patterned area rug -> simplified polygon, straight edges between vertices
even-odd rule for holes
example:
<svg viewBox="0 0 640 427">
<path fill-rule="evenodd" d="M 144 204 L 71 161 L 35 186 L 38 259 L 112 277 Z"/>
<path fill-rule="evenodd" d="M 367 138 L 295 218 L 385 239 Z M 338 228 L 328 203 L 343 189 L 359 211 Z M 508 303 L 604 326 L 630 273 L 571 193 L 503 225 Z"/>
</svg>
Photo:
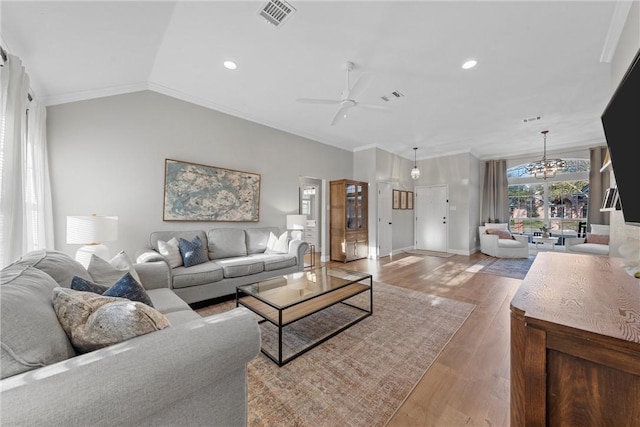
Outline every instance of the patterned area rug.
<svg viewBox="0 0 640 427">
<path fill-rule="evenodd" d="M 535 259 L 535 255 L 530 255 L 528 259 L 492 258 L 488 258 L 480 261 L 466 269 L 467 272 L 489 274 L 518 279 L 524 279 L 532 264 Z"/>
<path fill-rule="evenodd" d="M 262 354 L 248 364 L 248 426 L 384 426 L 403 402 L 442 350 L 474 309 L 475 305 L 375 282 L 374 287 L 374 313 L 368 317 L 282 367 L 278 366 Z M 349 319 L 354 312 L 340 305 L 297 322 L 297 328 L 288 331 L 293 342 L 305 341 L 309 332 L 323 329 L 329 318 L 334 325 Z M 235 307 L 234 301 L 196 310 L 204 316 Z M 348 302 L 368 307 L 368 293 L 351 298 Z M 262 331 L 266 342 L 271 341 L 272 332 L 263 327 Z"/>
</svg>

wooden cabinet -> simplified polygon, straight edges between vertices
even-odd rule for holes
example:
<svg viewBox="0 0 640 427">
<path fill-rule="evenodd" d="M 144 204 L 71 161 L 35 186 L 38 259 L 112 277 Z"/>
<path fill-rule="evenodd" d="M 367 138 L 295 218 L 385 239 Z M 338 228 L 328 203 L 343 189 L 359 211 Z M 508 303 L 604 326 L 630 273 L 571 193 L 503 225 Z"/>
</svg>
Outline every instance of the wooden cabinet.
<svg viewBox="0 0 640 427">
<path fill-rule="evenodd" d="M 530 270 L 511 302 L 511 426 L 640 426 L 640 281 L 624 272 L 622 259 L 602 256 L 545 252 L 538 254 Z"/>
<path fill-rule="evenodd" d="M 368 257 L 368 183 L 364 182 L 348 180 L 330 181 L 330 256 L 331 260 L 346 262 L 357 259 Z"/>
</svg>

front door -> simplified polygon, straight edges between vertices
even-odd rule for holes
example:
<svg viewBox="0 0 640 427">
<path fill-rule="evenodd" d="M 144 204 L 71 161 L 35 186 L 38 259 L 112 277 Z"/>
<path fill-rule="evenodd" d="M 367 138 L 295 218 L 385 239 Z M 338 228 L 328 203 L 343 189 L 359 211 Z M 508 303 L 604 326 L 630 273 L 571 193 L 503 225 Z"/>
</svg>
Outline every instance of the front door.
<svg viewBox="0 0 640 427">
<path fill-rule="evenodd" d="M 416 249 L 421 249 L 442 252 L 447 252 L 448 218 L 448 187 L 445 185 L 434 185 L 436 186 L 418 187 L 415 190 L 415 225 L 415 241 Z"/>
</svg>

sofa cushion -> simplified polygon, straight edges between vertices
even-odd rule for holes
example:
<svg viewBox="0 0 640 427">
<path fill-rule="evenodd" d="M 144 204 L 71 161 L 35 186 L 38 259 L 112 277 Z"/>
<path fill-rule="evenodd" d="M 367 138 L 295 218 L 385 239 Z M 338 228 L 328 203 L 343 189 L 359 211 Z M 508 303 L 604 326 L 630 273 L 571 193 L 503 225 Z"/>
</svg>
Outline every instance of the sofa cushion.
<svg viewBox="0 0 640 427">
<path fill-rule="evenodd" d="M 153 304 L 146 291 L 139 282 L 134 279 L 131 274 L 127 272 L 110 287 L 104 285 L 96 284 L 76 276 L 72 279 L 71 289 L 85 292 L 89 292 L 104 296 L 113 297 L 125 298 L 133 301 L 137 301 L 153 307 Z"/>
<path fill-rule="evenodd" d="M 189 305 L 171 290 L 167 288 L 160 288 L 147 291 L 150 299 L 152 300 L 155 309 L 166 315 L 171 312 L 187 310 L 188 311 L 192 311 Z"/>
<path fill-rule="evenodd" d="M 579 244 L 571 245 L 570 252 L 575 252 L 587 254 L 600 255 L 609 255 L 609 245 L 606 245 L 594 243 L 583 243 Z"/>
<path fill-rule="evenodd" d="M 121 298 L 100 296 L 89 292 L 76 291 L 71 289 L 56 287 L 53 291 L 53 306 L 59 321 L 75 348 L 82 353 L 91 351 L 121 342 L 137 336 L 163 329 L 169 326 L 169 321 L 163 314 L 147 305 Z"/>
<path fill-rule="evenodd" d="M 178 240 L 174 237 L 166 242 L 162 240 L 157 241 L 158 248 L 158 252 L 165 257 L 170 267 L 173 268 L 183 265 L 183 261 L 182 256 L 180 252 Z"/>
<path fill-rule="evenodd" d="M 264 264 L 264 271 L 272 271 L 291 267 L 297 265 L 297 259 L 295 255 L 283 254 L 256 254 L 251 257 L 253 258 L 260 259 Z"/>
<path fill-rule="evenodd" d="M 181 288 L 211 283 L 222 280 L 224 276 L 222 267 L 215 262 L 208 262 L 187 268 L 183 267 L 178 267 L 172 270 L 172 286 L 175 288 Z"/>
<path fill-rule="evenodd" d="M 11 265 L 26 266 L 32 266 L 46 273 L 57 282 L 59 286 L 70 288 L 72 277 L 77 276 L 89 280 L 93 280 L 86 269 L 80 263 L 61 251 L 49 250 L 44 249 L 29 252 Z"/>
<path fill-rule="evenodd" d="M 524 243 L 518 240 L 512 239 L 505 239 L 499 238 L 498 241 L 497 246 L 501 248 L 521 248 L 529 245 L 527 244 L 529 243 Z"/>
<path fill-rule="evenodd" d="M 257 227 L 253 228 L 249 228 L 245 229 L 247 252 L 250 256 L 251 254 L 264 253 L 266 249 L 270 233 L 275 233 L 273 234 L 278 235 L 281 233 L 277 227 Z"/>
<path fill-rule="evenodd" d="M 257 259 L 252 257 L 235 257 L 237 258 L 224 259 L 216 261 L 223 269 L 224 278 L 240 277 L 258 273 L 264 271 L 264 263 L 261 259 Z"/>
<path fill-rule="evenodd" d="M 87 270 L 91 277 L 93 282 L 97 284 L 108 285 L 112 284 L 122 277 L 125 273 L 129 272 L 134 279 L 140 283 L 140 279 L 135 269 L 134 264 L 124 250 L 115 255 L 111 260 L 107 261 L 93 254 L 92 255 Z"/>
<path fill-rule="evenodd" d="M 182 238 L 179 239 L 179 246 L 183 261 L 184 267 L 189 267 L 204 263 L 209 261 L 207 251 L 200 238 L 197 235 L 193 240 L 189 241 Z"/>
<path fill-rule="evenodd" d="M 208 243 L 209 258 L 213 260 L 240 256 L 243 257 L 247 255 L 247 249 L 245 233 L 244 229 L 234 228 L 224 228 L 222 229 L 211 229 L 207 231 Z"/>
<path fill-rule="evenodd" d="M 0 365 L 0 378 L 4 378 L 52 364 L 75 356 L 76 352 L 57 319 L 51 300 L 53 289 L 59 286 L 51 277 L 41 270 L 25 265 L 18 266 L 14 265 L 3 269 L 0 273 L 0 333 L 1 348 Z"/>
</svg>

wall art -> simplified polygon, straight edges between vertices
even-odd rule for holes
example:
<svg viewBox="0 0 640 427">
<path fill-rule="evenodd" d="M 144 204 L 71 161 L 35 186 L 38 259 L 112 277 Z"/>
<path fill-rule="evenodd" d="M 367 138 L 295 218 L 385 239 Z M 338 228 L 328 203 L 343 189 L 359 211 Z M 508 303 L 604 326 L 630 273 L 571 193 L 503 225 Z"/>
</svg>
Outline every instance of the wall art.
<svg viewBox="0 0 640 427">
<path fill-rule="evenodd" d="M 165 159 L 165 175 L 163 217 L 163 221 L 214 221 L 255 222 L 259 221 L 260 192 L 260 174 L 245 172 L 169 159 Z"/>
</svg>

